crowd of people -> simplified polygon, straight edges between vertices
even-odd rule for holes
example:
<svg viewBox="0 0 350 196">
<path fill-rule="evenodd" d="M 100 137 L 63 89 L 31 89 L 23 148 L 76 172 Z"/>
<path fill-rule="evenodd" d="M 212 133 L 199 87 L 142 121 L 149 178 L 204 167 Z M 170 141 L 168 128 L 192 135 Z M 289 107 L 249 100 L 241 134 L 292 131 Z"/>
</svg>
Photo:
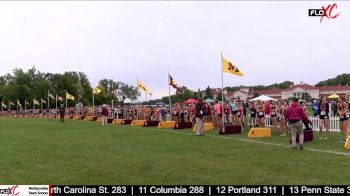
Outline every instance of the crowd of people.
<svg viewBox="0 0 350 196">
<path fill-rule="evenodd" d="M 306 103 L 303 101 L 299 102 L 294 99 L 291 101 L 286 100 L 268 101 L 253 101 L 247 102 L 233 97 L 231 100 L 223 102 L 215 101 L 207 103 L 198 98 L 198 103 L 184 104 L 175 104 L 171 107 L 161 106 L 135 105 L 119 105 L 113 108 L 108 105 L 102 105 L 94 107 L 86 107 L 88 106 L 64 108 L 63 104 L 60 108 L 46 109 L 25 109 L 1 111 L 0 116 L 47 116 L 60 114 L 63 115 L 81 115 L 83 116 L 90 115 L 104 118 L 103 123 L 107 118 L 124 119 L 133 120 L 138 119 L 150 121 L 167 121 L 172 120 L 178 123 L 183 122 L 191 122 L 193 126 L 197 125 L 200 130 L 197 134 L 204 135 L 203 124 L 207 122 L 212 122 L 214 126 L 220 128 L 225 124 L 229 124 L 240 127 L 242 131 L 245 126 L 254 127 L 264 127 L 267 119 L 269 124 L 274 132 L 278 132 L 282 136 L 286 136 L 289 131 L 293 134 L 294 120 L 295 116 L 291 115 L 292 108 L 297 107 L 302 109 L 303 113 L 297 115 L 304 124 L 305 128 L 309 128 L 310 124 L 306 114 Z M 329 129 L 329 122 L 330 112 L 333 106 L 329 100 L 324 96 L 317 100 L 312 101 L 312 110 L 315 116 L 320 117 L 320 139 L 328 139 Z M 339 97 L 335 104 L 335 114 L 339 116 L 340 120 L 340 129 L 343 135 L 342 142 L 345 142 L 346 137 L 350 134 L 349 123 L 347 123 L 349 118 L 350 98 L 349 92 L 345 97 Z"/>
</svg>

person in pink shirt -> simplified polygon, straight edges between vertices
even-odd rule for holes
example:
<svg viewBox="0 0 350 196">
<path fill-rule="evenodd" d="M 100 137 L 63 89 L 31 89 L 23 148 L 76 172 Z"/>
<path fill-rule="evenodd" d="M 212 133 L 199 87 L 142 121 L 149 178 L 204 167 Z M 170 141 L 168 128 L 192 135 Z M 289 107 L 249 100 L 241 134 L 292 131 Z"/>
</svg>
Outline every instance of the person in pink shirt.
<svg viewBox="0 0 350 196">
<path fill-rule="evenodd" d="M 215 121 L 214 125 L 218 127 L 221 127 L 222 125 L 222 105 L 217 101 L 215 101 L 214 110 L 215 108 L 215 119 L 214 123 Z"/>
</svg>

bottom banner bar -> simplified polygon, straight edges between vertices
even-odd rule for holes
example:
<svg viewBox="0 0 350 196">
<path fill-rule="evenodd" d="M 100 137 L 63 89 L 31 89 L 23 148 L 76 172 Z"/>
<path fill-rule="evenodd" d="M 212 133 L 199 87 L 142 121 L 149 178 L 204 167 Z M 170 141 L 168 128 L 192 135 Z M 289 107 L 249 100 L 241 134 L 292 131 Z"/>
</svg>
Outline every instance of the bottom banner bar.
<svg viewBox="0 0 350 196">
<path fill-rule="evenodd" d="M 293 185 L 261 185 L 257 186 L 245 185 L 179 185 L 103 185 L 0 185 L 0 196 L 34 196 L 41 195 L 39 196 L 70 195 L 79 195 L 81 196 L 88 195 L 92 196 L 97 195 L 137 195 L 141 196 L 146 195 L 201 195 L 206 196 L 217 195 L 221 196 L 226 195 L 283 195 L 287 196 L 304 195 L 350 195 L 350 186 L 325 185 L 323 186 Z"/>
</svg>

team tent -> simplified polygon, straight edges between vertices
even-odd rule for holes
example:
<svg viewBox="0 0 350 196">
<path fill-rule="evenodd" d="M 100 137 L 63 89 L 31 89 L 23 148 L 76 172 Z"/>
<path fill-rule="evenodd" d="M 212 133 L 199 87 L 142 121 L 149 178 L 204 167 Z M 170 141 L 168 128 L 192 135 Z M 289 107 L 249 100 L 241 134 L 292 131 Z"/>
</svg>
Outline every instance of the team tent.
<svg viewBox="0 0 350 196">
<path fill-rule="evenodd" d="M 255 98 L 250 100 L 251 101 L 278 101 L 276 99 L 269 97 L 265 95 L 260 95 L 262 96 L 259 96 Z"/>
<path fill-rule="evenodd" d="M 339 97 L 337 94 L 333 94 L 327 97 L 327 98 L 331 99 L 335 99 Z"/>
<path fill-rule="evenodd" d="M 181 103 L 184 104 L 194 104 L 198 102 L 196 99 L 189 99 L 187 100 Z"/>
<path fill-rule="evenodd" d="M 206 103 L 214 103 L 215 101 L 209 98 L 208 98 L 203 101 Z"/>
</svg>

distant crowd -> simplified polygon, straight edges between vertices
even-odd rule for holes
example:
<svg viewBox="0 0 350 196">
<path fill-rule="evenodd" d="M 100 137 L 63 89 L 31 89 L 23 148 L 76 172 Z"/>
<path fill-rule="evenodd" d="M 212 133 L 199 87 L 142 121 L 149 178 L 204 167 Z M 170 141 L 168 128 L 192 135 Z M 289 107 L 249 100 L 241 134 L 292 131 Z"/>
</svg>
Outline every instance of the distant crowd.
<svg viewBox="0 0 350 196">
<path fill-rule="evenodd" d="M 198 103 L 184 104 L 175 104 L 171 107 L 161 106 L 133 105 L 119 105 L 113 108 L 108 105 L 100 105 L 93 108 L 85 106 L 65 108 L 65 115 L 91 115 L 101 117 L 103 112 L 109 118 L 134 120 L 139 119 L 151 121 L 162 121 L 191 122 L 193 126 L 196 124 L 196 117 L 200 116 L 204 122 L 212 122 L 215 127 L 220 127 L 224 124 L 230 124 L 243 127 L 247 126 L 252 127 L 265 127 L 266 117 L 269 125 L 272 125 L 273 130 L 284 136 L 288 133 L 288 121 L 286 118 L 286 112 L 292 101 L 285 100 L 271 101 L 255 101 L 247 102 L 233 97 L 231 100 L 223 102 L 216 101 L 208 102 L 201 101 L 201 105 L 198 109 Z M 346 123 L 349 118 L 349 105 L 350 93 L 345 97 L 340 97 L 336 100 L 329 100 L 325 97 L 322 97 L 318 100 L 313 100 L 311 106 L 314 116 L 318 116 L 321 122 L 320 125 L 321 137 L 328 138 L 325 134 L 329 132 L 329 116 L 336 115 L 340 117 L 340 129 L 346 136 Z M 54 108 L 52 109 L 25 109 L 1 111 L 0 116 L 8 116 L 21 115 L 34 116 L 41 115 L 46 116 L 59 114 L 59 109 Z M 302 101 L 298 103 L 306 113 L 306 103 Z M 306 128 L 309 125 L 305 124 Z"/>
</svg>

